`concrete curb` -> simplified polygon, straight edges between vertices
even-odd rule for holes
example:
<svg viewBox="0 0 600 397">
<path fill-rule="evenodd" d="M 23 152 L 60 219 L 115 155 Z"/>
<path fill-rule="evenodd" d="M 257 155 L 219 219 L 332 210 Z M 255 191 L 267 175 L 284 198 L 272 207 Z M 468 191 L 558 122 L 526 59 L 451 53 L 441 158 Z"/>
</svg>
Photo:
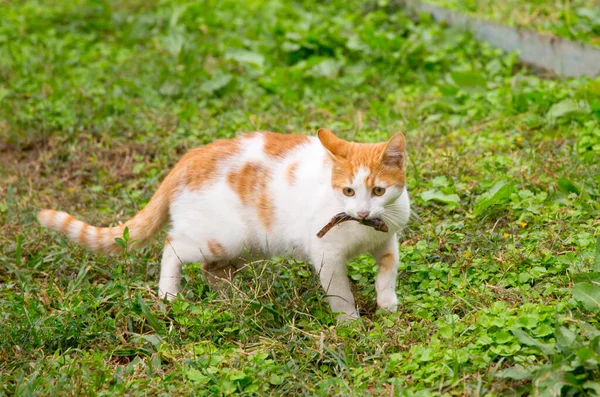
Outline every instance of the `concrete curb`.
<svg viewBox="0 0 600 397">
<path fill-rule="evenodd" d="M 426 4 L 416 0 L 399 1 L 399 5 L 414 13 L 430 13 L 436 22 L 445 22 L 450 26 L 468 30 L 479 40 L 487 41 L 493 46 L 508 52 L 513 51 L 518 51 L 520 60 L 524 63 L 553 72 L 559 76 L 570 77 L 588 76 L 593 77 L 600 75 L 600 47 L 596 47 L 577 43 L 564 39 L 540 34 L 533 31 L 511 27 L 472 17 L 437 6 Z"/>
</svg>

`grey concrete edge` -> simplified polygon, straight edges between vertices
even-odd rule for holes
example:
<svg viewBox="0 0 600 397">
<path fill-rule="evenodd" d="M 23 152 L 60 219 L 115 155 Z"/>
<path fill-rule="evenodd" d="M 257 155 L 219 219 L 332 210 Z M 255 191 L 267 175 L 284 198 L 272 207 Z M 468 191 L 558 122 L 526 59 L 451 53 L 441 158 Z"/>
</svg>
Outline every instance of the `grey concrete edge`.
<svg viewBox="0 0 600 397">
<path fill-rule="evenodd" d="M 600 75 L 600 48 L 574 42 L 564 39 L 540 34 L 536 32 L 507 26 L 465 15 L 445 8 L 423 3 L 417 0 L 400 0 L 395 3 L 414 14 L 429 13 L 436 22 L 445 22 L 450 26 L 468 30 L 479 40 L 485 41 L 507 52 L 518 51 L 520 60 L 524 63 L 550 71 L 562 77 L 577 77 L 584 76 L 595 77 Z"/>
</svg>

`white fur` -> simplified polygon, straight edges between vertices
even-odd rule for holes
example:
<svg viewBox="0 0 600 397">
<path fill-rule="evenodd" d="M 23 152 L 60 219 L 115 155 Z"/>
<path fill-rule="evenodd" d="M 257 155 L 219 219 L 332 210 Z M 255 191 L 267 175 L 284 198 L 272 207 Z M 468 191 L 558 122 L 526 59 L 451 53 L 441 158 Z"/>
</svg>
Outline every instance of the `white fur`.
<svg viewBox="0 0 600 397">
<path fill-rule="evenodd" d="M 243 148 L 240 154 L 232 157 L 219 166 L 220 177 L 208 187 L 197 190 L 181 189 L 170 205 L 172 225 L 163 257 L 159 288 L 161 296 L 174 297 L 179 291 L 182 262 L 215 262 L 208 247 L 209 240 L 217 241 L 225 248 L 228 260 L 234 261 L 241 257 L 247 257 L 246 253 L 266 257 L 290 255 L 301 261 L 310 262 L 318 273 L 333 311 L 342 313 L 340 318 L 354 318 L 358 316 L 346 271 L 346 262 L 362 252 L 370 252 L 379 257 L 386 253 L 392 253 L 397 263 L 398 251 L 396 235 L 407 223 L 410 212 L 408 193 L 389 186 L 382 197 L 373 197 L 363 184 L 369 170 L 359 170 L 351 186 L 356 192 L 355 197 L 347 197 L 332 188 L 330 162 L 325 161 L 328 154 L 317 138 L 311 137 L 308 144 L 301 146 L 281 159 L 266 155 L 263 151 L 263 137 L 258 133 L 254 138 L 242 140 Z M 248 161 L 261 163 L 271 170 L 272 178 L 266 187 L 275 207 L 275 219 L 269 231 L 260 222 L 255 206 L 245 205 L 227 183 L 227 173 L 239 169 Z M 385 233 L 352 221 L 345 222 L 333 228 L 321 240 L 315 235 L 333 216 L 343 211 L 355 216 L 357 211 L 370 211 L 369 218 L 380 217 L 386 221 L 390 230 Z M 397 264 L 391 272 L 380 272 L 376 282 L 377 300 L 380 307 L 394 311 L 397 304 L 395 289 Z M 297 162 L 294 182 L 291 186 L 286 177 L 288 166 Z"/>
</svg>

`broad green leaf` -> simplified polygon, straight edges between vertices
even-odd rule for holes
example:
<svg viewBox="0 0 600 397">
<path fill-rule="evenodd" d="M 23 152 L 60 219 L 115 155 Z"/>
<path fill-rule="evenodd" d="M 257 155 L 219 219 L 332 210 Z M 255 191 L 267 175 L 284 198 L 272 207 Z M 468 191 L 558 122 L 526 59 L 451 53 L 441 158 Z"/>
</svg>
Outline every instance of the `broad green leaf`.
<svg viewBox="0 0 600 397">
<path fill-rule="evenodd" d="M 190 368 L 186 370 L 186 375 L 189 380 L 200 383 L 204 384 L 209 382 L 211 378 L 207 376 L 197 369 L 194 368 Z"/>
<path fill-rule="evenodd" d="M 269 382 L 273 385 L 280 385 L 283 383 L 284 379 L 282 376 L 276 374 L 272 374 L 269 379 Z"/>
<path fill-rule="evenodd" d="M 519 380 L 529 379 L 532 377 L 532 373 L 521 366 L 517 364 L 516 366 L 508 368 L 504 370 L 499 372 L 496 376 L 500 378 L 505 378 Z"/>
<path fill-rule="evenodd" d="M 434 187 L 447 187 L 450 185 L 450 181 L 444 176 L 438 176 L 433 179 L 432 183 Z"/>
<path fill-rule="evenodd" d="M 578 349 L 576 353 L 577 354 L 577 358 L 582 362 L 584 362 L 596 356 L 595 352 L 592 350 L 586 347 L 581 347 L 583 348 Z"/>
<path fill-rule="evenodd" d="M 180 31 L 175 30 L 168 35 L 162 39 L 162 43 L 166 50 L 174 57 L 178 57 L 182 49 L 185 42 L 185 38 Z"/>
<path fill-rule="evenodd" d="M 229 380 L 242 380 L 247 378 L 248 376 L 244 371 L 240 370 L 231 370 L 233 371 L 229 372 Z"/>
<path fill-rule="evenodd" d="M 475 204 L 473 212 L 476 217 L 480 215 L 489 208 L 494 205 L 504 204 L 510 200 L 511 193 L 515 190 L 511 183 L 505 181 L 501 181 L 496 183 L 493 187 L 486 192 L 479 196 Z"/>
<path fill-rule="evenodd" d="M 560 396 L 563 386 L 568 383 L 565 376 L 566 372 L 561 365 L 552 366 L 548 365 L 540 368 L 536 375 L 536 379 L 533 380 L 534 388 L 534 395 L 545 396 L 551 397 L 552 396 Z"/>
<path fill-rule="evenodd" d="M 147 335 L 141 335 L 140 338 L 145 340 L 151 344 L 156 348 L 160 345 L 162 341 L 162 337 L 160 335 L 156 334 L 149 334 Z"/>
<path fill-rule="evenodd" d="M 404 361 L 404 355 L 401 353 L 393 353 L 389 355 L 389 360 L 391 364 L 395 364 L 401 362 L 403 359 Z"/>
<path fill-rule="evenodd" d="M 563 348 L 575 348 L 574 344 L 576 340 L 576 335 L 571 331 L 565 327 L 559 327 L 555 332 L 556 341 L 559 346 Z"/>
<path fill-rule="evenodd" d="M 505 344 L 514 340 L 513 336 L 508 332 L 504 330 L 500 330 L 493 335 L 494 342 L 498 344 Z"/>
<path fill-rule="evenodd" d="M 446 97 L 439 100 L 431 100 L 423 101 L 417 108 L 418 112 L 423 112 L 432 113 L 431 116 L 437 116 L 440 113 L 450 113 L 459 112 L 461 108 L 456 102 L 453 98 Z"/>
<path fill-rule="evenodd" d="M 581 332 L 588 338 L 591 339 L 596 340 L 596 338 L 600 338 L 600 330 L 596 327 L 592 325 L 585 322 L 581 322 L 580 325 Z M 597 340 L 600 341 L 600 339 Z M 600 350 L 599 353 L 600 355 Z"/>
<path fill-rule="evenodd" d="M 590 112 L 590 108 L 587 102 L 583 100 L 577 102 L 571 98 L 567 98 L 551 106 L 551 107 L 546 114 L 546 118 L 551 121 L 556 120 L 562 118 L 568 118 L 573 117 L 579 115 L 587 114 Z"/>
<path fill-rule="evenodd" d="M 422 193 L 421 196 L 422 199 L 427 202 L 430 201 L 434 201 L 439 202 L 445 204 L 450 204 L 457 205 L 460 201 L 460 197 L 456 194 L 446 194 L 439 190 L 435 189 L 434 190 L 430 190 Z"/>
<path fill-rule="evenodd" d="M 457 94 L 458 90 L 457 88 L 451 85 L 447 84 L 443 84 L 438 86 L 438 88 L 442 94 L 442 95 L 446 96 L 453 97 Z"/>
<path fill-rule="evenodd" d="M 114 239 L 116 240 L 115 241 L 120 248 L 124 250 L 126 249 L 126 243 L 122 238 L 118 237 Z"/>
<path fill-rule="evenodd" d="M 584 282 L 576 284 L 573 288 L 573 294 L 574 298 L 582 304 L 586 310 L 590 311 L 594 313 L 600 313 L 600 286 L 594 284 L 590 282 Z"/>
<path fill-rule="evenodd" d="M 587 282 L 596 282 L 600 284 L 600 272 L 596 271 L 592 272 L 580 273 L 577 273 L 572 275 L 572 279 L 574 283 Z"/>
<path fill-rule="evenodd" d="M 261 68 L 263 67 L 265 58 L 262 54 L 255 52 L 245 50 L 241 49 L 229 49 L 225 54 L 225 58 L 228 59 L 234 60 L 241 63 L 250 64 L 254 65 Z"/>
<path fill-rule="evenodd" d="M 564 193 L 568 194 L 569 193 L 574 193 L 578 195 L 581 193 L 581 189 L 575 184 L 571 181 L 565 178 L 560 178 L 558 181 L 558 185 L 560 190 Z"/>
<path fill-rule="evenodd" d="M 433 349 L 431 348 L 423 348 L 420 352 L 420 357 L 417 359 L 422 362 L 427 362 L 432 360 L 433 358 Z"/>
<path fill-rule="evenodd" d="M 600 382 L 596 381 L 587 381 L 582 385 L 584 389 L 591 390 L 596 394 L 594 395 L 600 395 Z"/>
<path fill-rule="evenodd" d="M 329 79 L 335 79 L 338 75 L 343 63 L 332 58 L 327 58 L 312 67 L 308 72 L 308 74 L 314 77 L 323 77 Z"/>
<path fill-rule="evenodd" d="M 474 72 L 452 72 L 450 76 L 455 85 L 460 88 L 466 91 L 473 92 L 484 92 L 487 88 L 487 81 L 481 74 Z"/>
<path fill-rule="evenodd" d="M 522 330 L 518 328 L 511 329 L 511 331 L 518 341 L 525 345 L 538 348 L 542 353 L 547 354 L 553 354 L 556 350 L 554 345 L 543 343 L 535 339 Z"/>
<path fill-rule="evenodd" d="M 200 87 L 200 90 L 206 93 L 210 94 L 228 85 L 232 79 L 232 75 L 228 74 L 219 73 L 215 73 L 210 80 L 205 81 Z"/>
</svg>

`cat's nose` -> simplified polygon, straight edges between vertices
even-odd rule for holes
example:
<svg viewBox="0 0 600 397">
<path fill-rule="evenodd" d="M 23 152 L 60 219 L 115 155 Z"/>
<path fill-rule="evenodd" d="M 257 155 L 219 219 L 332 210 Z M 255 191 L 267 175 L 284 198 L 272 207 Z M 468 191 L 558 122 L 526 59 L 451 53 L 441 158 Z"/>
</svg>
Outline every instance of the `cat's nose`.
<svg viewBox="0 0 600 397">
<path fill-rule="evenodd" d="M 359 218 L 364 219 L 368 217 L 370 213 L 369 211 L 358 211 L 357 214 Z"/>
</svg>

